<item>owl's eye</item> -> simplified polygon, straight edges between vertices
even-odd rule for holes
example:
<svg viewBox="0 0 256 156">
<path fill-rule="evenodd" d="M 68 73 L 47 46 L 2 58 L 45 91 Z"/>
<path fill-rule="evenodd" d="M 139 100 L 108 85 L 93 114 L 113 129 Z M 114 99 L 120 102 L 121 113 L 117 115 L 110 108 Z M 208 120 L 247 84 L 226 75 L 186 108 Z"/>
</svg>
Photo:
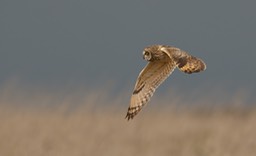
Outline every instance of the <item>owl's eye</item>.
<svg viewBox="0 0 256 156">
<path fill-rule="evenodd" d="M 146 51 L 145 50 L 144 55 L 148 55 L 147 56 L 150 54 L 148 53 L 150 52 Z"/>
</svg>

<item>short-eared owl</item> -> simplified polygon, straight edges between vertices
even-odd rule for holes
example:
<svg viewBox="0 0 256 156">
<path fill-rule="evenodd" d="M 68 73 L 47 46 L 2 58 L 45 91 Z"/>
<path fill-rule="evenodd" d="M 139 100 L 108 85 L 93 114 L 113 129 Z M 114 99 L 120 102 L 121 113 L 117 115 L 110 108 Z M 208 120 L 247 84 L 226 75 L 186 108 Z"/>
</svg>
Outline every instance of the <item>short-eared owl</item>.
<svg viewBox="0 0 256 156">
<path fill-rule="evenodd" d="M 142 108 L 150 99 L 157 88 L 172 72 L 177 66 L 179 70 L 189 74 L 194 73 L 202 71 L 206 69 L 206 64 L 200 59 L 190 55 L 184 51 L 180 50 L 180 49 L 175 47 L 162 45 L 151 45 L 153 46 L 146 47 L 143 52 L 143 58 L 149 62 L 145 68 L 141 71 L 137 79 L 130 103 L 126 117 L 128 120 L 133 118 Z"/>
</svg>

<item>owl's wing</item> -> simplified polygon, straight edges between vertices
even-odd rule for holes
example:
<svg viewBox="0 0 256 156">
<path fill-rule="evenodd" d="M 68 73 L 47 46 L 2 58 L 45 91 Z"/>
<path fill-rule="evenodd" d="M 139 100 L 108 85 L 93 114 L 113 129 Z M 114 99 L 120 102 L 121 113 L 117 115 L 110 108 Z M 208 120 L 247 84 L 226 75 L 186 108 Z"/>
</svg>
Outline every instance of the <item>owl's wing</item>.
<svg viewBox="0 0 256 156">
<path fill-rule="evenodd" d="M 206 64 L 200 59 L 196 57 L 190 55 L 186 53 L 188 55 L 185 55 L 182 57 L 177 58 L 176 61 L 177 66 L 179 69 L 180 70 L 188 74 L 200 72 L 205 70 L 206 68 Z"/>
<path fill-rule="evenodd" d="M 200 59 L 191 55 L 186 52 L 174 47 L 163 47 L 162 50 L 165 53 L 171 58 L 175 61 L 176 64 L 180 71 L 182 71 L 188 74 L 194 73 L 202 71 L 206 69 L 206 64 Z"/>
<path fill-rule="evenodd" d="M 170 75 L 175 68 L 176 66 L 175 62 L 171 61 L 167 62 L 163 62 L 157 61 L 155 62 L 150 62 L 140 73 L 135 86 L 131 99 L 126 118 L 131 119 L 135 116 L 150 99 L 158 86 Z"/>
<path fill-rule="evenodd" d="M 206 65 L 203 60 L 202 60 L 187 53 L 183 51 L 178 51 L 174 53 L 173 56 L 178 68 L 185 73 L 189 74 L 196 73 L 201 72 L 199 71 L 204 71 L 206 69 Z"/>
</svg>

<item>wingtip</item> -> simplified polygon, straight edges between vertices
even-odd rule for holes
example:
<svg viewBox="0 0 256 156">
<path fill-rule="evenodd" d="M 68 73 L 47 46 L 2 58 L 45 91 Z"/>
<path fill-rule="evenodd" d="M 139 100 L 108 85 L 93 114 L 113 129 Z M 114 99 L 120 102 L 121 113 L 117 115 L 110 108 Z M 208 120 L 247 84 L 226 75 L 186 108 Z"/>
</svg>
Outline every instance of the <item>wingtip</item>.
<svg viewBox="0 0 256 156">
<path fill-rule="evenodd" d="M 127 117 L 127 121 L 130 121 L 128 120 L 133 119 L 134 116 L 128 112 L 127 113 L 126 117 L 125 115 L 125 120 Z"/>
</svg>

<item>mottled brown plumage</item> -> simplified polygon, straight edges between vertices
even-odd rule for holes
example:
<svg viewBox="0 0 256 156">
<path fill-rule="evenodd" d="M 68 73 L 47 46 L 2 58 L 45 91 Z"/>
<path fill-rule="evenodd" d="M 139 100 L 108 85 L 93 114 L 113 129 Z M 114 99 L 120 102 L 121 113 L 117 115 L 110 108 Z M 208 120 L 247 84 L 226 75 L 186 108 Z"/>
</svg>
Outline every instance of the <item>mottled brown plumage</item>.
<svg viewBox="0 0 256 156">
<path fill-rule="evenodd" d="M 182 71 L 189 74 L 202 71 L 206 69 L 205 63 L 200 59 L 190 55 L 187 53 L 177 48 L 169 46 L 159 45 L 151 45 L 153 46 L 146 47 L 143 52 L 143 58 L 149 62 L 145 68 L 141 71 L 139 75 L 133 92 L 128 110 L 126 117 L 129 120 L 133 118 L 142 108 L 146 104 L 147 104 L 150 99 L 153 95 L 158 86 L 171 74 L 176 67 L 177 67 Z"/>
</svg>

